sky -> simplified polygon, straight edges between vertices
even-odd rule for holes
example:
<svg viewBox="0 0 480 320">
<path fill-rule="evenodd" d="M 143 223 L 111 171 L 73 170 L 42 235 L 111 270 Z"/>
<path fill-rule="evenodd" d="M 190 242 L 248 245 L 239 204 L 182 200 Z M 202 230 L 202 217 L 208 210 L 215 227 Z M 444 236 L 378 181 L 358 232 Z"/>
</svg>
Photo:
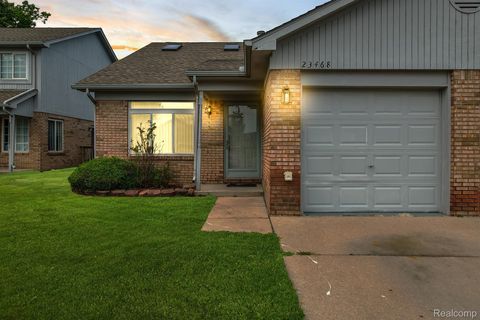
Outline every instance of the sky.
<svg viewBox="0 0 480 320">
<path fill-rule="evenodd" d="M 78 1 L 64 0 L 30 0 L 42 9 L 52 14 L 46 25 L 38 22 L 37 27 L 101 27 L 118 56 L 122 58 L 140 48 L 152 42 L 177 41 L 181 42 L 194 41 L 241 41 L 255 37 L 258 30 L 268 30 L 301 14 L 327 1 L 323 0 L 175 0 L 149 0 L 145 1 L 135 0 L 82 0 Z M 21 0 L 14 0 L 18 4 Z"/>
</svg>

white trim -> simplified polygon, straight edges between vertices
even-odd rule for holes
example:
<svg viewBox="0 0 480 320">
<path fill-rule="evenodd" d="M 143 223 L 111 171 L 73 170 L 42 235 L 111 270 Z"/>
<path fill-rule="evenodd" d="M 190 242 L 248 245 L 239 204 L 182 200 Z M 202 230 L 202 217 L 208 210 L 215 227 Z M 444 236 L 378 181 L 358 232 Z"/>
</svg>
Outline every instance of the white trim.
<svg viewBox="0 0 480 320">
<path fill-rule="evenodd" d="M 30 72 L 31 54 L 27 51 L 0 51 L 0 56 L 3 54 L 12 54 L 12 78 L 1 78 L 1 74 L 0 77 L 0 82 L 6 83 L 7 82 L 22 82 L 29 81 L 31 77 L 30 76 Z M 25 78 L 16 78 L 14 77 L 15 71 L 15 55 L 25 55 Z M 1 57 L 0 59 L 0 74 L 1 72 Z"/>
<path fill-rule="evenodd" d="M 58 128 L 57 123 L 62 123 L 62 133 L 61 131 L 62 137 L 62 141 L 61 150 L 50 150 L 49 147 L 49 141 L 47 141 L 47 152 L 50 153 L 63 153 L 65 148 L 64 149 L 65 142 L 64 138 L 65 126 L 65 121 L 61 119 L 48 118 L 47 123 L 47 139 L 49 140 L 49 122 L 51 121 L 55 123 L 54 127 L 55 147 L 57 147 L 57 140 L 56 142 L 57 132 Z"/>
</svg>

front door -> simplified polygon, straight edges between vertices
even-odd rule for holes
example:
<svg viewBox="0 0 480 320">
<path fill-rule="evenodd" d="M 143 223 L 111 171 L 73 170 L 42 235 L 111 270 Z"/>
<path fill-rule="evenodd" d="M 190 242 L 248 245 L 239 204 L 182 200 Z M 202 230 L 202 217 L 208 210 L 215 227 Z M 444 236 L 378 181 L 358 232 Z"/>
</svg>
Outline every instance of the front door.
<svg viewBox="0 0 480 320">
<path fill-rule="evenodd" d="M 229 105 L 225 108 L 225 117 L 226 121 L 225 130 L 225 174 L 226 178 L 260 178 L 260 145 L 258 108 L 254 105 L 239 104 Z"/>
</svg>

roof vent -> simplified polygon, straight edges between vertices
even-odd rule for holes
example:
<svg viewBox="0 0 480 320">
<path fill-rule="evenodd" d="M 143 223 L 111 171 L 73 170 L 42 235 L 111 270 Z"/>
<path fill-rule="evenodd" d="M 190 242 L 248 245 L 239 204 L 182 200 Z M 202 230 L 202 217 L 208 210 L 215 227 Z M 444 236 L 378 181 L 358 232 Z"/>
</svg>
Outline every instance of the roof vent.
<svg viewBox="0 0 480 320">
<path fill-rule="evenodd" d="M 224 51 L 239 51 L 240 49 L 240 45 L 238 44 L 225 44 L 224 49 Z"/>
<path fill-rule="evenodd" d="M 182 44 L 180 43 L 167 43 L 162 49 L 162 51 L 178 51 L 182 46 Z"/>
<path fill-rule="evenodd" d="M 260 36 L 265 34 L 266 32 L 262 30 L 258 31 L 257 32 L 257 36 Z"/>
<path fill-rule="evenodd" d="M 478 0 L 450 0 L 450 3 L 459 11 L 465 13 L 474 13 L 478 11 L 480 11 L 480 1 Z"/>
</svg>

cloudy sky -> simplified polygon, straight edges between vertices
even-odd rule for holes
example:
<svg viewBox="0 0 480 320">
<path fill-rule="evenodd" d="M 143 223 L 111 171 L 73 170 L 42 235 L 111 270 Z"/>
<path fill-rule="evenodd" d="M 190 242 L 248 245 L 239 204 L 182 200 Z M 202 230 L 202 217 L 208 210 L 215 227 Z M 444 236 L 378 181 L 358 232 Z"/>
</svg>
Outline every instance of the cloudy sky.
<svg viewBox="0 0 480 320">
<path fill-rule="evenodd" d="M 36 5 L 53 14 L 45 26 L 50 27 L 64 26 L 69 27 L 80 26 L 101 27 L 120 58 L 151 42 L 158 41 L 240 41 L 254 37 L 257 30 L 268 30 L 305 12 L 327 0 L 170 0 L 84 0 L 76 1 L 54 0 L 32 0 Z"/>
</svg>

